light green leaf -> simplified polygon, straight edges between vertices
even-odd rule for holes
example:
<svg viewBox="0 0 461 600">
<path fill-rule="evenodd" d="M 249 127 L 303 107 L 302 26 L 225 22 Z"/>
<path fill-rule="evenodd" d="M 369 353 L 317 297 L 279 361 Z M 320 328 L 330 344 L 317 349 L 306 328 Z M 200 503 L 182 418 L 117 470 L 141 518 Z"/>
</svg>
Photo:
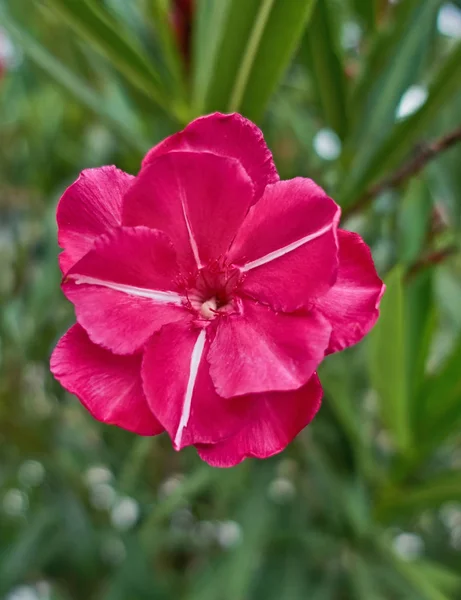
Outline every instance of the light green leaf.
<svg viewBox="0 0 461 600">
<path fill-rule="evenodd" d="M 160 43 L 162 54 L 167 65 L 173 82 L 176 95 L 184 99 L 186 96 L 186 77 L 183 60 L 179 51 L 178 44 L 174 36 L 173 29 L 171 25 L 171 10 L 169 0 L 150 0 L 147 4 L 147 11 L 151 18 Z"/>
<path fill-rule="evenodd" d="M 344 182 L 339 200 L 340 204 L 344 207 L 352 206 L 366 188 L 393 168 L 407 155 L 418 136 L 424 136 L 427 126 L 438 112 L 444 108 L 446 104 L 458 89 L 461 60 L 461 43 L 457 43 L 441 63 L 430 83 L 428 97 L 425 103 L 413 114 L 397 124 L 379 146 L 375 150 L 367 147 L 367 155 L 356 161 L 354 168 L 349 171 L 349 175 Z"/>
<path fill-rule="evenodd" d="M 397 446 L 402 453 L 407 452 L 411 445 L 411 432 L 405 369 L 404 310 L 403 281 L 403 271 L 402 267 L 396 267 L 386 279 L 386 291 L 381 302 L 381 313 L 377 324 L 370 334 L 370 374 L 372 384 L 379 396 L 382 418 L 390 430 Z"/>
<path fill-rule="evenodd" d="M 11 34 L 18 42 L 27 56 L 61 85 L 80 103 L 91 110 L 130 146 L 143 155 L 148 147 L 148 142 L 142 140 L 138 132 L 134 131 L 122 120 L 117 112 L 113 111 L 103 97 L 92 89 L 86 82 L 76 75 L 56 58 L 44 47 L 38 41 L 34 39 L 0 7 L 2 22 Z"/>
<path fill-rule="evenodd" d="M 434 581 L 431 573 L 426 574 L 423 569 L 419 566 L 418 562 L 410 562 L 399 557 L 390 546 L 389 542 L 381 540 L 376 540 L 381 550 L 384 559 L 389 562 L 400 575 L 411 585 L 414 590 L 418 592 L 418 597 L 422 600 L 452 600 L 443 592 L 439 581 Z"/>
<path fill-rule="evenodd" d="M 46 0 L 47 4 L 58 16 L 62 18 L 80 35 L 107 58 L 115 68 L 125 75 L 128 81 L 172 115 L 183 120 L 184 109 L 180 99 L 172 97 L 165 88 L 164 84 L 150 57 L 146 56 L 136 40 L 131 37 L 128 31 L 124 31 L 120 23 L 114 22 L 110 15 L 103 9 L 102 5 L 94 0 Z"/>
<path fill-rule="evenodd" d="M 377 62 L 384 62 L 380 70 L 376 71 L 365 70 L 363 79 L 358 85 L 352 100 L 352 106 L 355 110 L 356 119 L 355 130 L 349 141 L 352 146 L 358 150 L 354 158 L 354 164 L 362 164 L 381 143 L 395 123 L 395 112 L 402 96 L 409 86 L 416 81 L 423 66 L 430 47 L 429 41 L 435 26 L 438 7 L 440 3 L 438 0 L 411 0 L 408 15 L 400 15 L 394 28 L 389 36 L 384 35 L 385 43 L 379 48 L 384 56 L 371 57 L 375 67 Z M 362 109 L 357 111 L 357 105 Z M 361 98 L 366 98 L 365 103 Z M 406 5 L 403 9 L 408 10 Z"/>
</svg>

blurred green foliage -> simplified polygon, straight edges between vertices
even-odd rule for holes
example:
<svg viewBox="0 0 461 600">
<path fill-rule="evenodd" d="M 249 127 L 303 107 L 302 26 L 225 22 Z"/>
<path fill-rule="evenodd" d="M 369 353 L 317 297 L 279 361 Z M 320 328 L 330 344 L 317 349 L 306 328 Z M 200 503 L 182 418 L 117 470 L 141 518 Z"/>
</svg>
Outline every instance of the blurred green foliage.
<svg viewBox="0 0 461 600">
<path fill-rule="evenodd" d="M 198 0 L 188 27 L 186 2 L 159 0 L 0 0 L 0 597 L 12 600 L 132 600 L 178 598 L 186 600 L 447 600 L 461 598 L 461 263 L 457 253 L 461 223 L 461 145 L 433 159 L 416 177 L 366 203 L 361 200 L 370 186 L 394 171 L 427 142 L 453 130 L 461 121 L 461 2 L 446 5 L 437 0 Z M 143 439 L 96 422 L 49 376 L 48 359 L 53 345 L 73 319 L 71 308 L 60 293 L 54 214 L 57 198 L 82 168 L 113 163 L 134 174 L 146 149 L 196 116 L 214 110 L 239 111 L 261 124 L 283 178 L 299 175 L 314 177 L 345 209 L 344 227 L 359 231 L 369 243 L 388 286 L 379 323 L 369 337 L 357 347 L 327 359 L 320 372 L 326 395 L 318 418 L 281 456 L 262 462 L 248 461 L 231 470 L 215 470 L 201 463 L 192 448 L 176 454 L 165 437 Z"/>
</svg>

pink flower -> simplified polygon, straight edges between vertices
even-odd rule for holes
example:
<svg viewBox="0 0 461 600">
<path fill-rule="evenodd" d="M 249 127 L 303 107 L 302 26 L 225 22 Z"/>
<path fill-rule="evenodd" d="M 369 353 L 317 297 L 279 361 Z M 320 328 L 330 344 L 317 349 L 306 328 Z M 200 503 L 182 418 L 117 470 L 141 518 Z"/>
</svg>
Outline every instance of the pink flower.
<svg viewBox="0 0 461 600">
<path fill-rule="evenodd" d="M 200 118 L 152 149 L 144 159 L 141 171 L 135 178 L 111 166 L 86 170 L 63 194 L 57 211 L 63 291 L 75 307 L 77 322 L 57 344 L 51 359 L 51 371 L 66 389 L 77 396 L 96 419 L 146 436 L 167 431 L 176 450 L 194 444 L 203 460 L 214 466 L 233 466 L 249 456 L 264 458 L 279 452 L 311 421 L 320 406 L 322 391 L 316 370 L 325 355 L 358 342 L 376 322 L 383 285 L 375 271 L 369 249 L 358 235 L 337 229 L 341 210 L 312 180 L 300 178 L 281 182 L 259 128 L 239 115 L 215 114 Z"/>
</svg>

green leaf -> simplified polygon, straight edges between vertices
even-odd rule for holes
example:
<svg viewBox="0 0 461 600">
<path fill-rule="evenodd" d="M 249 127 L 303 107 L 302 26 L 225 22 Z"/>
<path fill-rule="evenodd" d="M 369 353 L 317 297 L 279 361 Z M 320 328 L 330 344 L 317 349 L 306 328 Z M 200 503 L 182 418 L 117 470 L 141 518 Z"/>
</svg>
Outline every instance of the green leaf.
<svg viewBox="0 0 461 600">
<path fill-rule="evenodd" d="M 197 114 L 201 114 L 215 110 L 225 111 L 228 105 L 235 79 L 242 60 L 242 56 L 252 29 L 258 10 L 262 4 L 259 0 L 225 0 L 218 2 L 211 0 L 199 0 L 197 9 L 195 45 L 194 84 L 194 108 Z"/>
<path fill-rule="evenodd" d="M 314 92 L 317 96 L 324 122 L 337 133 L 342 140 L 345 136 L 347 129 L 347 99 L 346 82 L 338 29 L 333 22 L 335 6 L 330 0 L 325 0 L 316 3 L 313 13 L 305 34 L 301 50 L 301 54 L 314 81 Z"/>
<path fill-rule="evenodd" d="M 154 67 L 152 59 L 144 54 L 143 50 L 123 27 L 112 19 L 110 15 L 103 9 L 102 5 L 94 0 L 47 0 L 47 4 L 56 14 L 62 18 L 80 35 L 107 58 L 115 68 L 125 75 L 128 81 L 172 115 L 183 120 L 184 108 L 178 98 L 171 98 L 158 72 Z"/>
<path fill-rule="evenodd" d="M 354 9 L 362 24 L 368 29 L 373 30 L 376 25 L 378 7 L 377 4 L 378 4 L 377 0 L 352 0 L 352 4 Z"/>
<path fill-rule="evenodd" d="M 182 506 L 185 501 L 190 501 L 212 484 L 213 480 L 219 476 L 219 470 L 213 469 L 207 465 L 197 469 L 176 488 L 172 494 L 167 497 L 164 501 L 156 505 L 146 520 L 140 533 L 140 539 L 147 549 L 150 549 L 156 545 L 155 534 L 156 530 L 160 522 L 171 515 L 173 511 Z M 135 450 L 142 454 L 145 449 L 142 445 Z"/>
<path fill-rule="evenodd" d="M 461 422 L 461 379 L 460 375 L 461 355 L 461 336 L 452 352 L 439 371 L 426 380 L 420 394 L 420 401 L 422 408 L 419 424 L 421 433 L 426 445 L 432 447 L 451 434 L 457 433 Z"/>
<path fill-rule="evenodd" d="M 428 560 L 417 560 L 416 564 L 430 581 L 445 593 L 452 595 L 461 589 L 461 575 L 453 570 L 449 569 L 442 565 Z"/>
<path fill-rule="evenodd" d="M 251 119 L 259 121 L 262 117 L 270 99 L 289 64 L 291 59 L 299 44 L 304 30 L 310 19 L 316 0 L 306 0 L 302 2 L 295 0 L 276 0 L 272 4 L 272 8 L 268 17 L 263 31 L 258 30 L 256 21 L 247 47 L 244 58 L 235 82 L 228 110 L 235 110 L 240 111 Z"/>
<path fill-rule="evenodd" d="M 457 43 L 441 63 L 430 84 L 427 100 L 416 112 L 396 125 L 377 148 L 367 148 L 367 155 L 363 154 L 360 160 L 356 161 L 354 167 L 344 182 L 339 200 L 340 204 L 344 207 L 352 206 L 356 200 L 369 185 L 398 165 L 407 155 L 418 136 L 424 136 L 426 130 L 431 121 L 446 104 L 458 89 L 459 85 L 459 66 L 461 62 L 461 43 Z"/>
<path fill-rule="evenodd" d="M 55 512 L 47 507 L 42 507 L 38 513 L 33 516 L 28 526 L 8 548 L 8 553 L 1 557 L 0 566 L 0 592 L 2 596 L 8 592 L 14 584 L 21 582 L 27 575 L 29 570 L 32 566 L 36 568 L 45 563 L 53 555 L 62 550 L 62 538 L 59 534 L 59 518 Z"/>
<path fill-rule="evenodd" d="M 76 75 L 56 58 L 44 47 L 38 41 L 34 39 L 0 7 L 2 22 L 30 59 L 46 72 L 69 92 L 76 100 L 96 114 L 103 122 L 132 148 L 142 155 L 149 146 L 147 141 L 143 141 L 138 132 L 131 129 L 116 111 L 112 110 L 105 99 L 91 88 L 85 81 Z"/>
<path fill-rule="evenodd" d="M 454 471 L 436 477 L 424 483 L 410 487 L 398 488 L 388 488 L 377 501 L 377 515 L 381 518 L 389 519 L 399 517 L 405 514 L 414 514 L 429 509 L 439 507 L 446 502 L 461 501 L 461 473 Z"/>
<path fill-rule="evenodd" d="M 409 281 L 404 290 L 404 323 L 406 371 L 412 425 L 416 425 L 421 415 L 422 405 L 420 400 L 419 391 L 424 385 L 425 370 L 435 325 L 435 313 L 433 287 L 433 269 L 428 269 L 418 274 Z"/>
<path fill-rule="evenodd" d="M 424 179 L 420 178 L 414 178 L 409 184 L 405 194 L 402 199 L 400 204 L 398 216 L 398 225 L 399 233 L 397 250 L 399 261 L 405 265 L 409 265 L 417 260 L 420 256 L 423 250 L 428 232 L 430 228 L 430 224 L 432 209 L 432 197 Z"/>
<path fill-rule="evenodd" d="M 430 46 L 430 37 L 435 28 L 437 11 L 440 3 L 438 0 L 411 0 L 410 6 L 414 7 L 405 18 L 400 18 L 389 36 L 384 37 L 385 43 L 379 48 L 385 58 L 381 71 L 371 73 L 365 69 L 364 78 L 358 85 L 352 101 L 352 107 L 361 106 L 360 112 L 356 111 L 355 133 L 348 142 L 358 150 L 354 159 L 355 164 L 361 165 L 382 141 L 395 123 L 395 112 L 403 94 L 417 79 L 425 62 Z M 383 58 L 372 56 L 373 63 L 382 62 Z M 361 97 L 367 98 L 363 104 Z"/>
<path fill-rule="evenodd" d="M 274 523 L 275 513 L 275 505 L 268 500 L 266 491 L 273 477 L 273 466 L 269 463 L 260 465 L 251 473 L 251 482 L 246 493 L 240 500 L 234 520 L 240 525 L 245 537 L 244 545 L 228 550 L 227 554 L 218 559 L 209 566 L 205 567 L 200 576 L 195 578 L 193 587 L 190 594 L 186 596 L 187 600 L 231 600 L 250 597 L 249 592 L 252 580 L 260 562 L 260 558 L 263 554 Z"/>
<path fill-rule="evenodd" d="M 460 143 L 449 150 L 441 154 L 428 164 L 427 171 L 427 178 L 430 186 L 434 191 L 434 195 L 439 203 L 442 213 L 446 212 L 445 218 L 448 223 L 457 229 L 461 229 L 461 170 L 458 168 L 461 163 L 461 150 Z M 461 119 L 461 94 L 458 93 L 451 105 L 439 117 L 434 124 L 433 129 L 436 130 L 449 131 L 459 123 Z"/>
<path fill-rule="evenodd" d="M 389 542 L 377 539 L 377 544 L 380 548 L 383 558 L 393 566 L 396 572 L 400 574 L 410 584 L 414 590 L 418 592 L 418 597 L 422 600 L 451 600 L 443 591 L 439 581 L 434 581 L 433 576 L 431 572 L 427 573 L 420 567 L 417 561 L 410 562 L 399 557 L 391 548 Z"/>
<path fill-rule="evenodd" d="M 171 10 L 169 0 L 150 0 L 147 4 L 147 10 L 151 17 L 160 42 L 162 53 L 172 78 L 175 88 L 175 92 L 178 97 L 185 98 L 186 95 L 185 74 L 184 64 L 179 49 L 178 44 L 174 36 L 171 24 Z"/>
<path fill-rule="evenodd" d="M 215 110 L 228 111 L 239 111 L 256 121 L 261 117 L 269 99 L 295 50 L 314 4 L 314 0 L 301 3 L 296 0 L 287 0 L 283 3 L 275 0 L 224 0 L 220 3 L 201 0 L 198 5 L 194 41 L 194 109 L 198 114 Z"/>
<path fill-rule="evenodd" d="M 205 104 L 210 86 L 218 50 L 230 5 L 230 0 L 223 0 L 219 2 L 212 0 L 198 0 L 196 4 L 192 43 L 193 49 L 193 67 L 192 90 L 193 106 L 195 114 L 199 115 L 205 112 Z"/>
<path fill-rule="evenodd" d="M 403 454 L 411 448 L 411 437 L 407 389 L 405 371 L 404 309 L 403 280 L 403 271 L 402 267 L 396 267 L 386 278 L 386 291 L 381 302 L 381 313 L 377 324 L 370 335 L 370 371 L 371 383 L 379 395 L 382 418 L 390 430 L 397 446 Z"/>
</svg>

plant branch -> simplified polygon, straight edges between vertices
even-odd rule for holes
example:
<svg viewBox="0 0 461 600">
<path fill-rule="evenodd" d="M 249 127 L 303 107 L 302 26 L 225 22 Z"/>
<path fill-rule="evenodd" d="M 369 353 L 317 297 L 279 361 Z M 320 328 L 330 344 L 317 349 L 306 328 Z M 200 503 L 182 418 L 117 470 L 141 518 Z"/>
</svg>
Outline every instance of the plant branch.
<svg viewBox="0 0 461 600">
<path fill-rule="evenodd" d="M 409 178 L 420 172 L 425 167 L 427 163 L 438 155 L 461 141 L 461 126 L 448 134 L 426 145 L 422 145 L 417 153 L 406 163 L 401 167 L 369 188 L 353 205 L 343 211 L 343 216 L 348 216 L 367 206 L 374 198 L 386 190 L 397 187 Z"/>
<path fill-rule="evenodd" d="M 420 272 L 426 268 L 439 264 L 449 257 L 457 253 L 459 248 L 455 245 L 450 245 L 445 248 L 431 253 L 417 260 L 409 269 L 406 276 L 408 279 L 413 277 Z"/>
</svg>

